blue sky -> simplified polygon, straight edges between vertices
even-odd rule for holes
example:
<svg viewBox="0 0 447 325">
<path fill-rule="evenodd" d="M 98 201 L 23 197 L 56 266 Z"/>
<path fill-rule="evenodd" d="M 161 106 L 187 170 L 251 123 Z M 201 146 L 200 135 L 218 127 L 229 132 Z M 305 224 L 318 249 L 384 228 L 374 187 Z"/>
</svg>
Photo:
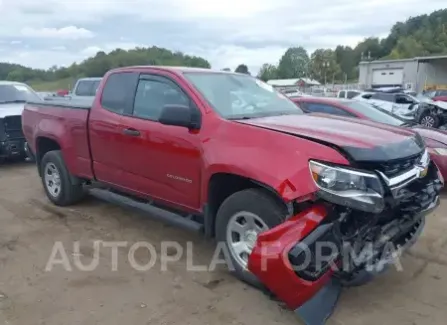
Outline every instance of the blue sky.
<svg viewBox="0 0 447 325">
<path fill-rule="evenodd" d="M 445 0 L 374 0 L 364 1 L 342 0 L 227 0 L 221 3 L 203 0 L 79 0 L 0 0 L 0 62 L 14 62 L 37 68 L 47 68 L 53 65 L 66 65 L 83 60 L 101 50 L 108 52 L 116 48 L 130 49 L 136 46 L 158 46 L 204 57 L 217 69 L 228 67 L 234 69 L 239 63 L 244 63 L 255 73 L 264 62 L 277 64 L 280 57 L 288 47 L 302 45 L 310 52 L 318 48 L 333 48 L 339 44 L 354 46 L 365 37 L 372 36 L 384 37 L 396 21 L 402 21 L 411 16 L 427 13 L 445 7 Z"/>
</svg>

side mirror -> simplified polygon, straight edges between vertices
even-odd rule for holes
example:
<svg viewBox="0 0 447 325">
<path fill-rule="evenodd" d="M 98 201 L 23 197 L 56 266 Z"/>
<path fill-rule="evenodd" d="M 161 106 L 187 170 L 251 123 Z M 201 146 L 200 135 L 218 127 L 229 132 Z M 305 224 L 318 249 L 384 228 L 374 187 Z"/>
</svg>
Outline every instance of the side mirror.
<svg viewBox="0 0 447 325">
<path fill-rule="evenodd" d="M 178 126 L 185 127 L 189 129 L 200 129 L 200 116 L 194 109 L 189 106 L 183 105 L 165 105 L 162 109 L 159 119 L 159 123 L 166 125 Z"/>
</svg>

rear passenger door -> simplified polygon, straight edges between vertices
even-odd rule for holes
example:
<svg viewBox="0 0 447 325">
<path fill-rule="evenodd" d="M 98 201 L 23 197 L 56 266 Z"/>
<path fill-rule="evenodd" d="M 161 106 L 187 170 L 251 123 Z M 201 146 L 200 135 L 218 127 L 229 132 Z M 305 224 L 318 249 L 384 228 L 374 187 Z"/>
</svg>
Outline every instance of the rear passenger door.
<svg viewBox="0 0 447 325">
<path fill-rule="evenodd" d="M 182 207 L 199 210 L 200 206 L 201 147 L 200 134 L 181 127 L 164 125 L 158 122 L 161 111 L 165 105 L 187 105 L 199 111 L 184 89 L 173 79 L 168 74 L 142 74 L 139 78 L 131 114 L 124 116 L 121 121 L 121 128 L 131 130 L 135 133 L 122 137 L 123 149 L 121 154 L 127 160 L 123 167 L 127 187 L 156 199 Z"/>
<path fill-rule="evenodd" d="M 119 186 L 125 186 L 127 183 L 122 174 L 125 169 L 126 163 L 130 158 L 124 155 L 128 151 L 125 147 L 127 144 L 127 139 L 124 135 L 121 120 L 124 114 L 128 114 L 132 111 L 133 103 L 133 98 L 138 80 L 138 73 L 128 72 L 119 72 L 109 75 L 106 81 L 100 98 L 95 98 L 94 107 L 90 112 L 89 121 L 90 148 L 93 161 L 95 174 L 98 180 Z"/>
</svg>

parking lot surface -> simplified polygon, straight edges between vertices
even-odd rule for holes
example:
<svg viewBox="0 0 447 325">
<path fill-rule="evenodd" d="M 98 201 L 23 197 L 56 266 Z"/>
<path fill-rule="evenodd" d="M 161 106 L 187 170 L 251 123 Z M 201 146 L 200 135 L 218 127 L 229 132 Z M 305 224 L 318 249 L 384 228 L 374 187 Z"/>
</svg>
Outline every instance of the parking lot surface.
<svg viewBox="0 0 447 325">
<path fill-rule="evenodd" d="M 198 271 L 187 271 L 188 260 L 193 259 L 194 265 L 207 265 L 214 253 L 214 245 L 196 234 L 170 227 L 138 213 L 91 198 L 74 207 L 60 208 L 53 206 L 46 198 L 35 168 L 32 164 L 8 164 L 0 166 L 0 324 L 20 325 L 103 324 L 164 324 L 168 325 L 225 324 L 270 324 L 300 324 L 295 315 L 261 292 L 246 286 L 230 276 L 221 268 L 214 272 Z M 402 259 L 403 272 L 392 270 L 369 285 L 343 292 L 338 308 L 328 324 L 362 325 L 391 324 L 395 325 L 418 324 L 445 325 L 447 311 L 447 198 L 443 198 L 439 209 L 429 217 L 422 238 Z M 130 266 L 129 249 L 135 242 L 143 241 L 152 245 L 158 254 L 162 248 L 161 242 L 167 240 L 193 243 L 192 257 L 183 255 L 177 262 L 168 263 L 166 271 L 158 258 L 149 270 L 137 270 Z M 84 266 L 93 260 L 96 251 L 93 244 L 95 240 L 107 242 L 123 242 L 114 264 L 112 249 L 100 248 L 98 266 L 89 271 L 82 271 L 75 262 L 82 261 Z M 62 247 L 67 258 L 49 270 L 48 265 L 56 243 Z M 139 265 L 146 264 L 152 257 L 147 249 L 137 249 L 132 256 Z M 79 250 L 73 245 L 79 242 Z"/>
</svg>

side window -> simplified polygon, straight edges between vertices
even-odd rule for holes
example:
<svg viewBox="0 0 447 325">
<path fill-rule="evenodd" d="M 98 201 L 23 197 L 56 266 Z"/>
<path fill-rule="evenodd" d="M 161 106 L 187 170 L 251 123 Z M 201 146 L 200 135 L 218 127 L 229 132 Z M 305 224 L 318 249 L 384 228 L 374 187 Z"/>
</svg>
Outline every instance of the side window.
<svg viewBox="0 0 447 325">
<path fill-rule="evenodd" d="M 345 98 L 346 94 L 345 91 L 340 91 L 339 94 L 339 96 L 337 97 L 341 98 Z"/>
<path fill-rule="evenodd" d="M 441 90 L 440 92 L 439 90 L 437 96 L 447 96 L 447 90 Z"/>
<path fill-rule="evenodd" d="M 404 95 L 396 95 L 395 100 L 396 103 L 399 104 L 412 104 L 413 102 L 413 100 L 410 100 L 412 99 Z"/>
<path fill-rule="evenodd" d="M 135 88 L 138 80 L 138 74 L 133 72 L 118 72 L 108 76 L 107 80 L 102 92 L 101 101 L 101 105 L 106 109 L 116 113 L 121 114 L 127 113 L 130 114 L 132 109 L 133 97 L 135 92 Z"/>
<path fill-rule="evenodd" d="M 395 98 L 393 94 L 382 93 L 378 92 L 379 93 L 374 93 L 372 97 L 370 98 L 375 99 L 388 102 L 394 102 L 395 100 Z"/>
<path fill-rule="evenodd" d="M 158 120 L 162 109 L 166 105 L 189 105 L 189 98 L 173 83 L 167 79 L 157 77 L 153 79 L 140 79 L 137 88 L 134 104 L 133 115 L 137 117 L 153 120 Z"/>
<path fill-rule="evenodd" d="M 347 98 L 350 99 L 351 99 L 356 96 L 360 94 L 359 92 L 355 91 L 348 91 L 347 94 Z"/>
<path fill-rule="evenodd" d="M 333 115 L 346 116 L 350 116 L 352 117 L 353 115 L 343 110 L 333 106 L 329 105 L 322 104 L 316 103 L 307 103 L 307 108 L 309 112 L 322 113 L 330 114 Z"/>
<path fill-rule="evenodd" d="M 374 99 L 373 95 L 375 94 L 364 94 L 363 96 L 362 94 L 362 98 L 367 99 Z"/>
<path fill-rule="evenodd" d="M 75 94 L 75 95 L 80 96 L 90 96 L 93 82 L 91 81 L 86 80 L 83 80 L 79 81 L 76 87 Z"/>
</svg>

